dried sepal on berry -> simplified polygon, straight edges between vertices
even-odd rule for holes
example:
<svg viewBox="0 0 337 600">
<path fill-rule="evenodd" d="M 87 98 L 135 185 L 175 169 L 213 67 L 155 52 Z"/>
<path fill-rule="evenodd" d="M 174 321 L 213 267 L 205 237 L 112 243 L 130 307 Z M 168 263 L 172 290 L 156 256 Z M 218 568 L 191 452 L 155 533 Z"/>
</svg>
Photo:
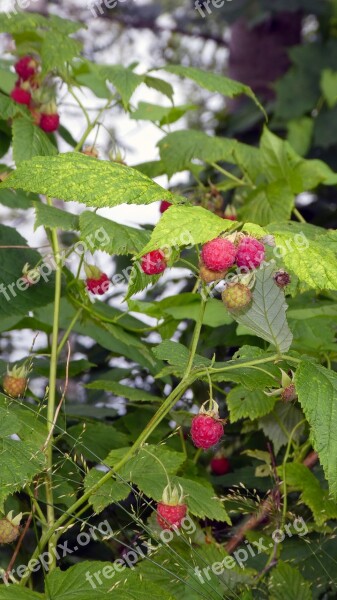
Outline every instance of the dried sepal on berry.
<svg viewBox="0 0 337 600">
<path fill-rule="evenodd" d="M 280 369 L 281 373 L 281 379 L 280 384 L 281 384 L 279 388 L 269 390 L 264 392 L 267 396 L 272 396 L 279 397 L 285 402 L 289 402 L 293 401 L 297 399 L 297 394 L 294 381 L 294 374 L 291 370 L 287 373 L 282 369 Z"/>
</svg>

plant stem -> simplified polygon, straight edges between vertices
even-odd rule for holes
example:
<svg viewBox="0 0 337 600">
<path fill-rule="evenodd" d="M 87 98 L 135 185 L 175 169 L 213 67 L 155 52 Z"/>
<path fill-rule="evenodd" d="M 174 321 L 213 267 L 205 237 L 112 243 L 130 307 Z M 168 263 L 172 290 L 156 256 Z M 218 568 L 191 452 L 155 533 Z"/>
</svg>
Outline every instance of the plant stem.
<svg viewBox="0 0 337 600">
<path fill-rule="evenodd" d="M 295 215 L 299 222 L 304 223 L 306 223 L 306 221 L 299 211 L 298 210 L 298 209 L 294 207 L 293 210 L 293 214 Z"/>
<path fill-rule="evenodd" d="M 193 366 L 193 362 L 195 355 L 199 339 L 203 321 L 206 305 L 207 300 L 202 297 L 201 301 L 201 305 L 199 317 L 194 330 L 192 341 L 190 354 L 188 363 L 185 375 L 187 378 L 191 371 Z"/>
<path fill-rule="evenodd" d="M 57 355 L 59 356 L 75 324 L 80 316 L 82 312 L 82 308 L 79 308 L 68 327 L 63 336 L 58 346 L 57 351 Z"/>
<path fill-rule="evenodd" d="M 98 122 L 101 116 L 108 108 L 113 98 L 113 97 L 108 100 L 108 101 L 99 111 L 96 117 L 93 121 L 89 123 L 83 135 L 77 145 L 74 149 L 74 153 L 80 151 L 88 136 L 94 128 Z"/>
<path fill-rule="evenodd" d="M 251 187 L 251 184 L 244 181 L 238 178 L 230 172 L 224 169 L 215 163 L 213 162 L 209 162 L 208 164 L 217 170 L 228 178 L 237 183 L 237 185 L 242 186 Z"/>
<path fill-rule="evenodd" d="M 61 290 L 62 267 L 60 261 L 60 251 L 56 229 L 51 229 L 51 237 L 54 256 L 56 265 L 55 280 L 53 327 L 50 366 L 47 417 L 47 426 L 48 433 L 49 435 L 53 428 L 55 409 L 56 387 L 58 358 L 58 344 L 59 322 Z M 46 447 L 47 466 L 46 479 L 47 524 L 49 531 L 53 531 L 55 520 L 55 514 L 53 496 L 53 484 L 52 480 L 53 462 L 53 452 L 52 435 Z M 50 567 L 51 571 L 56 565 L 56 558 L 51 550 L 55 544 L 55 539 L 53 533 L 48 540 L 48 548 L 53 558 Z M 49 205 L 52 205 L 51 201 L 47 199 Z"/>
</svg>

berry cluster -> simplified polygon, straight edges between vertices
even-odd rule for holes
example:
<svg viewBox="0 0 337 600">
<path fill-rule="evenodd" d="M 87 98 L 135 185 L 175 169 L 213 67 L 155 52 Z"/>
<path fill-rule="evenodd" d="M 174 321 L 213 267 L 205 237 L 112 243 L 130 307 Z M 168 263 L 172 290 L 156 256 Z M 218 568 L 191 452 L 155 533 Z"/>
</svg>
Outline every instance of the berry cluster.
<svg viewBox="0 0 337 600">
<path fill-rule="evenodd" d="M 15 67 L 18 78 L 14 88 L 10 94 L 12 99 L 17 103 L 27 106 L 33 118 L 35 124 L 40 127 L 43 131 L 50 133 L 54 132 L 59 128 L 60 120 L 54 98 L 51 95 L 51 91 L 45 83 L 40 81 L 39 63 L 34 57 L 27 55 L 16 62 Z"/>
</svg>

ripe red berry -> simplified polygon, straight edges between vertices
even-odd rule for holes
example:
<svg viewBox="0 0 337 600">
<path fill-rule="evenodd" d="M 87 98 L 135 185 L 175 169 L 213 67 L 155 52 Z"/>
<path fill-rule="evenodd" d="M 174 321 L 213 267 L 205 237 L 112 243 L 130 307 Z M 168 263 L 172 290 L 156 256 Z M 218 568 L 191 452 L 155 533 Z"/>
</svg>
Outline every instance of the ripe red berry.
<svg viewBox="0 0 337 600">
<path fill-rule="evenodd" d="M 160 213 L 164 213 L 167 209 L 171 207 L 173 205 L 169 202 L 164 200 L 162 200 L 160 206 L 159 211 L 160 209 Z"/>
<path fill-rule="evenodd" d="M 158 523 L 162 529 L 172 529 L 174 526 L 179 528 L 181 525 L 182 520 L 183 520 L 187 513 L 187 504 L 169 505 L 160 502 L 157 507 L 157 519 Z"/>
<path fill-rule="evenodd" d="M 26 90 L 21 87 L 15 87 L 10 94 L 12 99 L 17 103 L 29 106 L 30 103 L 32 98 L 30 92 Z"/>
<path fill-rule="evenodd" d="M 155 250 L 148 253 L 143 256 L 141 260 L 141 268 L 144 273 L 149 275 L 153 275 L 161 273 L 166 269 L 167 265 L 164 252 L 161 250 Z"/>
<path fill-rule="evenodd" d="M 223 271 L 229 268 L 234 264 L 236 257 L 236 247 L 232 242 L 224 238 L 216 238 L 206 243 L 202 248 L 201 257 L 204 264 L 208 269 L 215 271 Z"/>
<path fill-rule="evenodd" d="M 87 278 L 86 283 L 87 288 L 90 292 L 94 294 L 101 295 L 105 294 L 108 290 L 110 285 L 110 281 L 108 277 L 105 273 L 101 273 L 100 277 L 96 278 Z"/>
<path fill-rule="evenodd" d="M 212 472 L 216 475 L 220 475 L 219 476 L 227 474 L 230 470 L 231 467 L 230 462 L 227 457 L 221 456 L 214 456 L 212 459 L 210 464 Z"/>
<path fill-rule="evenodd" d="M 223 422 L 219 417 L 219 408 L 217 403 L 212 398 L 204 403 L 200 409 L 199 414 L 193 418 L 191 426 L 191 435 L 194 445 L 199 448 L 207 449 L 219 442 L 224 432 Z M 209 404 L 209 409 L 204 408 Z"/>
<path fill-rule="evenodd" d="M 222 293 L 222 299 L 226 307 L 230 311 L 239 311 L 249 306 L 252 300 L 252 293 L 250 289 L 245 285 L 241 283 L 234 283 L 227 286 Z"/>
<path fill-rule="evenodd" d="M 38 64 L 35 59 L 30 56 L 23 56 L 15 65 L 15 70 L 21 79 L 25 81 L 31 77 L 35 75 Z"/>
<path fill-rule="evenodd" d="M 236 263 L 238 267 L 244 267 L 249 269 L 253 269 L 257 267 L 261 264 L 264 259 L 265 255 L 265 248 L 263 244 L 256 239 L 250 236 L 246 236 L 240 240 L 237 250 Z"/>
<path fill-rule="evenodd" d="M 60 122 L 60 118 L 58 114 L 56 113 L 53 114 L 41 113 L 40 117 L 40 121 L 39 125 L 42 130 L 48 133 L 50 133 L 54 132 L 59 128 Z"/>
<path fill-rule="evenodd" d="M 187 513 L 187 506 L 184 502 L 183 488 L 179 484 L 179 489 L 175 485 L 172 489 L 170 483 L 164 488 L 162 500 L 157 506 L 157 521 L 161 528 L 166 530 L 180 527 L 184 518 Z"/>
</svg>

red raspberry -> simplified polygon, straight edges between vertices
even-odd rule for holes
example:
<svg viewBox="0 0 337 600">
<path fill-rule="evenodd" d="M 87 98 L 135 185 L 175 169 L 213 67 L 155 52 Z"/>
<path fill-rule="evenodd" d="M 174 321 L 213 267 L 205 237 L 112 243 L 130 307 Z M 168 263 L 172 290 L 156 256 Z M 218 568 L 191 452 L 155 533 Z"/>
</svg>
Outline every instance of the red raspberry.
<svg viewBox="0 0 337 600">
<path fill-rule="evenodd" d="M 234 264 L 236 256 L 236 248 L 232 242 L 224 238 L 215 238 L 205 244 L 202 248 L 201 257 L 204 264 L 207 268 L 213 271 L 223 271 L 229 268 Z"/>
<path fill-rule="evenodd" d="M 245 236 L 239 243 L 237 250 L 236 263 L 238 267 L 244 267 L 249 269 L 253 269 L 257 267 L 261 264 L 264 259 L 265 255 L 265 248 L 263 244 L 256 239 L 249 236 Z"/>
<path fill-rule="evenodd" d="M 297 394 L 296 389 L 294 384 L 293 383 L 291 384 L 285 388 L 283 390 L 281 394 L 281 399 L 285 402 L 289 402 L 293 401 L 297 399 Z"/>
<path fill-rule="evenodd" d="M 210 464 L 212 472 L 216 475 L 220 475 L 219 476 L 227 474 L 230 470 L 231 464 L 230 466 L 230 462 L 226 457 L 222 456 L 214 456 L 212 459 Z"/>
<path fill-rule="evenodd" d="M 164 252 L 161 250 L 155 250 L 148 253 L 143 256 L 141 260 L 141 268 L 144 273 L 149 275 L 153 275 L 158 274 L 162 272 L 166 269 L 167 265 Z"/>
<path fill-rule="evenodd" d="M 191 428 L 191 435 L 194 445 L 199 448 L 207 449 L 217 444 L 223 435 L 224 431 L 223 425 L 221 421 L 207 414 L 199 414 L 193 418 Z"/>
<path fill-rule="evenodd" d="M 167 209 L 171 207 L 173 205 L 169 202 L 164 200 L 162 200 L 160 206 L 159 211 L 160 209 L 160 213 L 164 213 Z"/>
<path fill-rule="evenodd" d="M 252 293 L 250 289 L 245 285 L 241 283 L 235 283 L 233 284 L 229 284 L 222 293 L 222 299 L 226 307 L 230 311 L 238 311 L 242 310 L 247 307 L 251 303 L 252 299 Z"/>
<path fill-rule="evenodd" d="M 108 277 L 108 276 L 104 273 L 103 272 L 99 278 L 87 278 L 86 283 L 87 288 L 90 292 L 94 294 L 101 295 L 105 294 L 108 290 L 110 285 L 110 281 Z"/>
<path fill-rule="evenodd" d="M 30 56 L 23 56 L 15 65 L 15 70 L 21 79 L 25 81 L 31 77 L 35 75 L 38 64 L 35 59 Z"/>
<path fill-rule="evenodd" d="M 235 216 L 233 215 L 225 215 L 224 214 L 223 219 L 234 221 L 236 221 L 237 220 Z"/>
<path fill-rule="evenodd" d="M 40 117 L 40 121 L 39 125 L 42 130 L 48 133 L 51 133 L 56 131 L 59 127 L 60 122 L 60 118 L 58 114 L 56 113 L 53 114 L 41 113 Z"/>
<path fill-rule="evenodd" d="M 170 483 L 164 488 L 163 492 L 162 501 L 157 506 L 157 522 L 163 530 L 170 529 L 179 528 L 187 512 L 187 506 L 184 502 L 184 497 L 183 490 L 180 484 L 172 488 Z"/>
<path fill-rule="evenodd" d="M 29 106 L 30 103 L 32 98 L 30 92 L 26 90 L 21 87 L 15 87 L 10 94 L 12 99 L 17 103 Z"/>
<path fill-rule="evenodd" d="M 173 505 L 165 504 L 161 502 L 157 506 L 157 521 L 162 529 L 173 529 L 174 526 L 179 528 L 183 520 L 187 513 L 187 504 L 181 504 Z"/>
</svg>

